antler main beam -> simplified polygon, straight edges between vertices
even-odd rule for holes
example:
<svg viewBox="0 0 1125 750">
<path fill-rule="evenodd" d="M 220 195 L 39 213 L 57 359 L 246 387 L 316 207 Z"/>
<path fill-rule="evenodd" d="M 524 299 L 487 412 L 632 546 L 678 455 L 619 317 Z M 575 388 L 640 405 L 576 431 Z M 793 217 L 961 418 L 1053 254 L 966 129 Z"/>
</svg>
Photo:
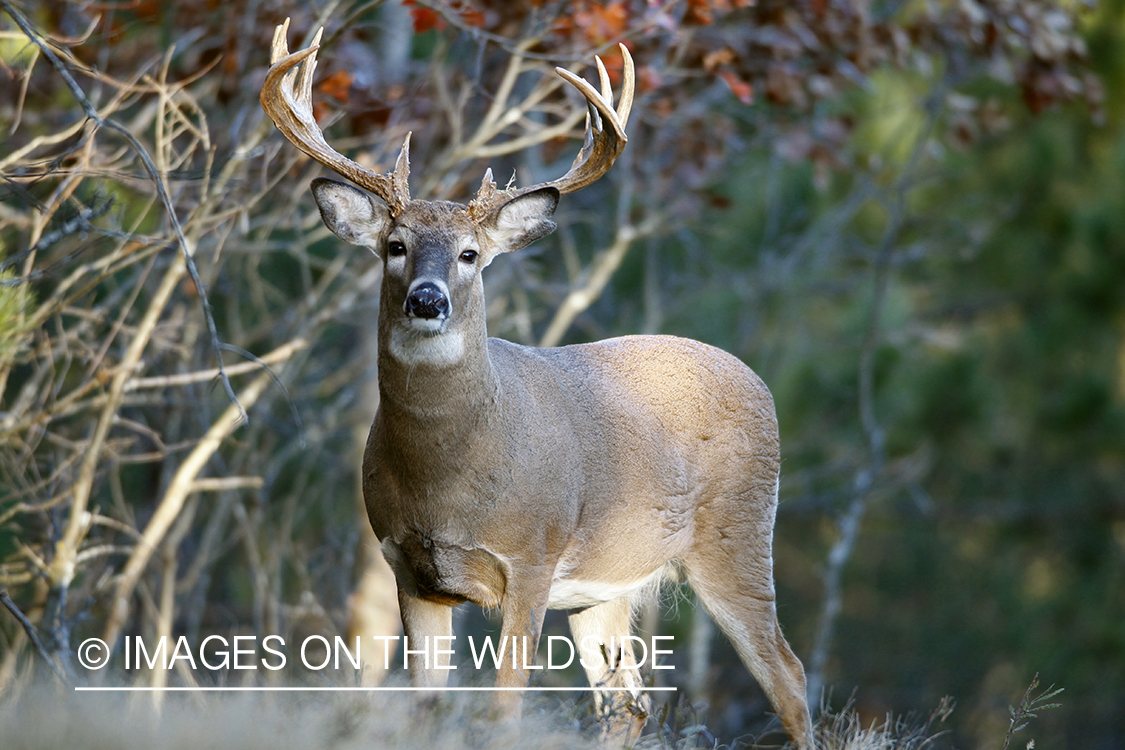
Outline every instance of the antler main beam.
<svg viewBox="0 0 1125 750">
<path fill-rule="evenodd" d="M 312 112 L 312 80 L 323 29 L 319 30 L 308 48 L 290 54 L 287 43 L 288 18 L 275 28 L 271 51 L 271 64 L 260 97 L 263 108 L 286 138 L 306 155 L 375 194 L 386 203 L 392 215 L 397 216 L 409 203 L 409 133 L 393 171 L 387 174 L 379 174 L 342 155 L 328 145 Z M 491 170 L 487 171 L 477 194 L 469 206 L 470 215 L 477 221 L 482 220 L 503 203 L 522 194 L 552 186 L 563 194 L 577 191 L 596 181 L 608 171 L 627 143 L 625 128 L 631 109 L 635 87 L 635 68 L 628 49 L 622 43 L 620 47 L 624 63 L 623 87 L 619 104 L 614 108 L 612 87 L 601 57 L 596 58 L 601 88 L 600 92 L 584 79 L 563 68 L 556 68 L 557 73 L 581 92 L 587 103 L 586 131 L 583 146 L 568 172 L 558 179 L 517 190 L 498 190 L 493 180 Z"/>
<path fill-rule="evenodd" d="M 406 138 L 393 172 L 384 175 L 373 171 L 342 155 L 327 144 L 313 114 L 312 105 L 312 81 L 317 62 L 316 57 L 323 29 L 319 30 L 308 48 L 289 54 L 286 36 L 289 24 L 289 18 L 275 28 L 271 51 L 271 65 L 260 95 L 262 107 L 285 137 L 301 151 L 323 165 L 370 191 L 385 202 L 393 215 L 398 215 L 410 201 L 408 181 L 409 173 L 409 133 Z"/>
</svg>

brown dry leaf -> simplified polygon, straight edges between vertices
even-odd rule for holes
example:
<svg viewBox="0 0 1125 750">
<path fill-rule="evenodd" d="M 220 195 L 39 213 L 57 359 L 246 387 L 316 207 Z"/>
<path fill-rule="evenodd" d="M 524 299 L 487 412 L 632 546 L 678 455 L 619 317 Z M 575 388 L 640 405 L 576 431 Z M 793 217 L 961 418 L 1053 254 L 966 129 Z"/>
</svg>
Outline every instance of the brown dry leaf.
<svg viewBox="0 0 1125 750">
<path fill-rule="evenodd" d="M 712 4 L 709 0 L 687 0 L 687 11 L 684 18 L 685 24 L 692 25 L 711 25 L 714 20 L 714 16 Z"/>
<path fill-rule="evenodd" d="M 704 55 L 703 60 L 704 68 L 709 72 L 714 73 L 719 66 L 724 65 L 728 65 L 734 63 L 736 58 L 734 51 L 728 47 L 723 49 L 710 52 Z"/>
</svg>

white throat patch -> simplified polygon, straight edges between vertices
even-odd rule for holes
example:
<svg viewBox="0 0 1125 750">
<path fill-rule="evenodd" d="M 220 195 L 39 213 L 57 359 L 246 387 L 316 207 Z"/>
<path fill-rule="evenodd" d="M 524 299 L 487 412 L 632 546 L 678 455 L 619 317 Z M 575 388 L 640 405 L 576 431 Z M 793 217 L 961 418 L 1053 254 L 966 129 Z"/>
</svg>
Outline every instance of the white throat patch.
<svg viewBox="0 0 1125 750">
<path fill-rule="evenodd" d="M 461 332 L 431 333 L 421 330 L 412 330 L 399 325 L 393 325 L 390 342 L 390 354 L 402 364 L 410 366 L 421 364 L 434 365 L 453 365 L 460 361 L 464 353 L 464 342 Z"/>
</svg>

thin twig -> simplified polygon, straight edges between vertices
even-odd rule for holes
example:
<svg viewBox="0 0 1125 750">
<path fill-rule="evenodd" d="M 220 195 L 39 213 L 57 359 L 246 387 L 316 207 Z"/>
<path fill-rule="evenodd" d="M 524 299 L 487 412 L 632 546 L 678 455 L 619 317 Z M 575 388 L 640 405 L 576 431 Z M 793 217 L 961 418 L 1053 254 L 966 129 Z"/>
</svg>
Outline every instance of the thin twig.
<svg viewBox="0 0 1125 750">
<path fill-rule="evenodd" d="M 249 421 L 245 410 L 238 400 L 232 385 L 223 368 L 220 340 L 211 307 L 200 275 L 193 258 L 193 249 L 186 237 L 174 207 L 165 187 L 159 171 L 145 148 L 126 127 L 109 118 L 103 118 L 87 97 L 67 68 L 50 47 L 40 36 L 28 19 L 8 0 L 0 0 L 0 4 L 32 42 L 39 47 L 68 87 L 90 120 L 117 133 L 127 141 L 141 160 L 165 209 L 179 244 L 187 269 L 197 290 L 210 336 L 221 383 L 232 404 L 236 405 L 243 423 Z"/>
<path fill-rule="evenodd" d="M 218 369 L 213 368 L 194 372 L 173 375 L 132 378 L 125 383 L 125 392 L 144 389 L 182 386 L 195 383 L 211 381 L 219 375 Z M 286 360 L 295 352 L 308 346 L 308 342 L 304 339 L 298 338 L 259 358 L 254 356 L 253 360 L 226 368 L 228 375 L 238 375 L 263 369 L 267 365 L 277 364 Z"/>
<path fill-rule="evenodd" d="M 232 404 L 216 421 L 190 455 L 184 460 L 169 486 L 122 572 L 113 600 L 103 639 L 112 649 L 127 619 L 130 607 L 129 600 L 150 558 L 179 514 L 187 497 L 192 491 L 196 477 L 227 436 L 240 424 L 239 410 Z M 240 394 L 247 404 L 254 404 L 270 381 L 269 375 L 261 374 Z"/>
<path fill-rule="evenodd" d="M 39 637 L 37 629 L 19 608 L 10 598 L 6 590 L 0 588 L 0 601 L 13 615 L 22 626 L 41 658 L 46 662 L 60 682 L 64 685 L 69 685 L 68 681 L 50 655 Z"/>
<path fill-rule="evenodd" d="M 222 492 L 237 489 L 260 489 L 266 485 L 263 478 L 259 476 L 231 476 L 225 477 L 199 478 L 193 481 L 190 488 L 190 492 Z"/>
</svg>

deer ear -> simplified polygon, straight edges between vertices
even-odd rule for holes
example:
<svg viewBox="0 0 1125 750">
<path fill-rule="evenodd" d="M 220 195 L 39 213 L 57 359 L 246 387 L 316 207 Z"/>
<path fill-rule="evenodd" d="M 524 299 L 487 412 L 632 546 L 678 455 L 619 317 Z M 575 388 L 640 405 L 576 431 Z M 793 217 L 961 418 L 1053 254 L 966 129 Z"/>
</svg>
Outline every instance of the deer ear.
<svg viewBox="0 0 1125 750">
<path fill-rule="evenodd" d="M 351 244 L 362 246 L 375 250 L 382 234 L 391 220 L 389 209 L 382 202 L 365 192 L 341 182 L 322 178 L 312 181 L 311 188 L 323 220 L 327 227 L 342 240 Z"/>
<path fill-rule="evenodd" d="M 494 210 L 483 222 L 482 226 L 489 238 L 495 253 L 515 251 L 554 231 L 556 227 L 555 223 L 549 219 L 556 209 L 561 194 L 555 187 L 546 187 L 511 199 Z"/>
</svg>

